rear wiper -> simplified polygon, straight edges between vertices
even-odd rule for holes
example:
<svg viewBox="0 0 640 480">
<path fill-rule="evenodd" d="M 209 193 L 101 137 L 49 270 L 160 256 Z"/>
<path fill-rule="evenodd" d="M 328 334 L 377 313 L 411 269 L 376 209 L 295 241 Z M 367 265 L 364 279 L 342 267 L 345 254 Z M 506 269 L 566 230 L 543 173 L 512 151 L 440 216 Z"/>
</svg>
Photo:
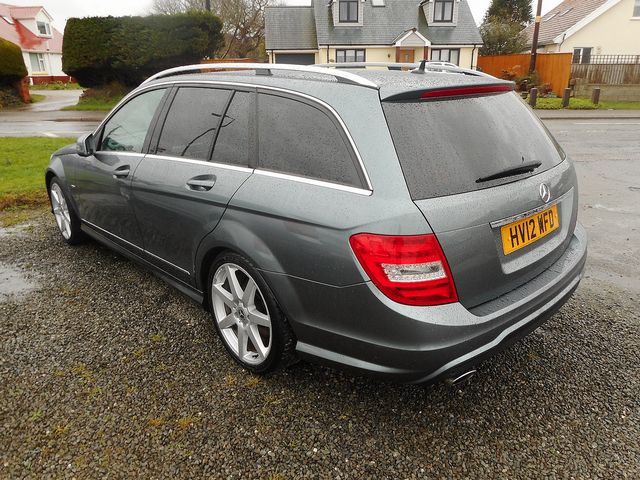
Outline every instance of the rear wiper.
<svg viewBox="0 0 640 480">
<path fill-rule="evenodd" d="M 491 175 L 477 179 L 475 183 L 481 183 L 499 179 L 523 174 L 532 172 L 541 166 L 543 164 L 540 162 L 528 162 L 515 167 L 512 167 Z"/>
</svg>

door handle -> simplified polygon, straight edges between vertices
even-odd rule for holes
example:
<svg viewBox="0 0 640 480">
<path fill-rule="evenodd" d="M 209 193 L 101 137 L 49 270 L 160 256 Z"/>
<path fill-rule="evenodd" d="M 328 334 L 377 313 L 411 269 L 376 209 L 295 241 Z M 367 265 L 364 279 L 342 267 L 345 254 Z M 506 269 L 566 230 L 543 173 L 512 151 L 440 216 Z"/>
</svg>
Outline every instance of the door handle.
<svg viewBox="0 0 640 480">
<path fill-rule="evenodd" d="M 130 171 L 130 167 L 129 165 L 125 165 L 119 167 L 114 170 L 113 177 L 117 179 L 120 178 L 125 178 L 129 175 Z"/>
<path fill-rule="evenodd" d="M 204 175 L 202 176 L 194 177 L 186 182 L 187 188 L 194 191 L 208 191 L 212 189 L 215 184 L 216 179 L 215 176 L 209 175 Z"/>
</svg>

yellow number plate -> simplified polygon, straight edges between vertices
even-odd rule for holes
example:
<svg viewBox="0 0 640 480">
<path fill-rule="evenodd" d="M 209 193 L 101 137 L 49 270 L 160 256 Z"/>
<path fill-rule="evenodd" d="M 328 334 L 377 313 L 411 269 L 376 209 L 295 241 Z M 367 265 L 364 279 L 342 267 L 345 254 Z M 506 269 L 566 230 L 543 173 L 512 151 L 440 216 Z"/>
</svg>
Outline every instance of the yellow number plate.
<svg viewBox="0 0 640 480">
<path fill-rule="evenodd" d="M 537 241 L 560 227 L 557 204 L 548 209 L 530 216 L 523 219 L 506 225 L 501 228 L 501 232 L 504 254 L 508 255 Z"/>
</svg>

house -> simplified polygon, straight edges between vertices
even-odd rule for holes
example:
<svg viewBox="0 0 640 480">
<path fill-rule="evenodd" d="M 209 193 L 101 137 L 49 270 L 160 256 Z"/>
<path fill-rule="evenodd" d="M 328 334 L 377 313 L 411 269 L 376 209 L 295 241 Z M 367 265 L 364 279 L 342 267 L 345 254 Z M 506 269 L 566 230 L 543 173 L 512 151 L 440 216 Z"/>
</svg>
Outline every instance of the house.
<svg viewBox="0 0 640 480">
<path fill-rule="evenodd" d="M 265 8 L 265 44 L 270 63 L 289 63 L 300 64 L 358 62 L 416 62 L 426 59 L 450 62 L 466 68 L 474 68 L 482 39 L 466 0 L 311 0 L 311 6 L 277 6 Z"/>
<path fill-rule="evenodd" d="M 71 78 L 62 71 L 62 51 L 63 35 L 52 26 L 52 16 L 41 6 L 17 6 L 0 3 L 0 37 L 13 42 L 21 48 L 31 83 L 42 83 L 54 81 L 67 81 Z"/>
<path fill-rule="evenodd" d="M 640 0 L 566 0 L 542 17 L 539 38 L 539 52 L 552 52 L 573 53 L 573 63 L 591 63 L 595 61 L 599 63 L 613 63 L 617 61 L 632 62 L 634 58 L 640 55 Z M 524 29 L 531 47 L 534 24 Z"/>
</svg>

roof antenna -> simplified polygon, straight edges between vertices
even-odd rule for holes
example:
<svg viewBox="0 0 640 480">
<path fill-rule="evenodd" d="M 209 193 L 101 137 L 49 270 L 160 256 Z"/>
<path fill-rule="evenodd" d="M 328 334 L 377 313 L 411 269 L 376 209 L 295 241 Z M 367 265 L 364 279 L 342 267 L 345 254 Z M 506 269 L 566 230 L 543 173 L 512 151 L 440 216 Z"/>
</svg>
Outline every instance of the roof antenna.
<svg viewBox="0 0 640 480">
<path fill-rule="evenodd" d="M 420 62 L 420 66 L 416 69 L 411 70 L 411 73 L 418 74 L 424 74 L 425 72 L 427 60 L 423 60 Z"/>
</svg>

